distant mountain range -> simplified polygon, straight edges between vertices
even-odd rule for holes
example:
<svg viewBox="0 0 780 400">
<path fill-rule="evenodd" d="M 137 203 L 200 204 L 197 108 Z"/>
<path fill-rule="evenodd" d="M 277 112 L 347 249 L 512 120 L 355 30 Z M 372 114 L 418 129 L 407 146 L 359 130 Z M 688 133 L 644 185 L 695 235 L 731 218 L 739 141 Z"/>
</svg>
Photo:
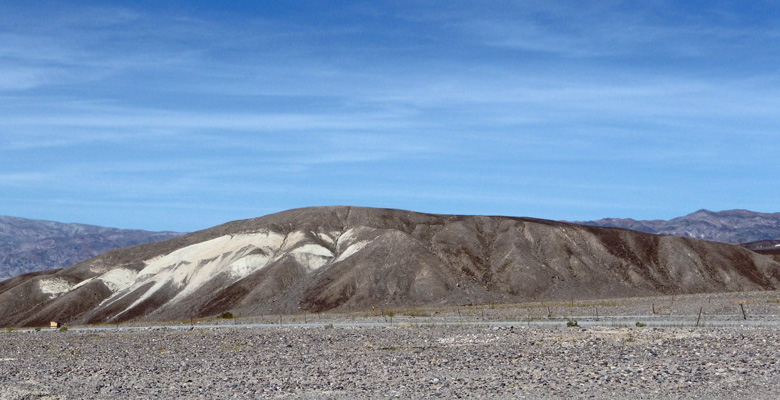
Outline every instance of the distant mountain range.
<svg viewBox="0 0 780 400">
<path fill-rule="evenodd" d="M 674 236 L 688 237 L 718 242 L 736 244 L 743 244 L 747 247 L 756 250 L 773 244 L 769 243 L 750 245 L 751 242 L 768 241 L 780 239 L 780 213 L 762 213 L 745 210 L 731 210 L 715 212 L 707 210 L 700 210 L 688 215 L 668 220 L 642 220 L 611 218 L 607 218 L 594 221 L 579 221 L 574 223 L 593 226 L 625 228 L 641 232 Z"/>
<path fill-rule="evenodd" d="M 175 232 L 154 232 L 111 228 L 89 225 L 27 219 L 5 216 L 0 216 L 0 281 L 25 273 L 55 268 L 63 268 L 76 264 L 112 249 L 163 240 L 182 235 Z"/>
<path fill-rule="evenodd" d="M 114 250 L 68 268 L 28 274 L 0 282 L 0 326 L 39 326 L 54 320 L 73 324 L 138 320 L 170 320 L 215 315 L 228 311 L 243 316 L 325 311 L 522 302 L 536 300 L 559 300 L 780 289 L 780 261 L 739 246 L 689 238 L 646 234 L 624 229 L 607 228 L 528 218 L 422 214 L 410 211 L 339 206 L 297 209 L 248 220 L 235 221 L 164 241 Z"/>
</svg>

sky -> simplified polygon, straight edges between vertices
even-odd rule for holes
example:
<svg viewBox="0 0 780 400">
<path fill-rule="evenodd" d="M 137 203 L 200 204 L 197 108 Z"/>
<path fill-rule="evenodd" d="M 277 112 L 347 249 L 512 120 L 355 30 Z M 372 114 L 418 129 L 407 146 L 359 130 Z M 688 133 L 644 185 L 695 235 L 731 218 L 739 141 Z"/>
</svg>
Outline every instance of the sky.
<svg viewBox="0 0 780 400">
<path fill-rule="evenodd" d="M 523 216 L 570 221 L 604 218 L 669 219 L 701 209 L 777 212 L 780 111 L 780 7 L 777 2 L 707 1 L 359 1 L 207 2 L 127 1 L 18 2 L 0 0 L 0 215 L 150 230 L 196 231 L 226 222 L 306 206 L 343 205 L 395 208 L 434 213 Z"/>
</svg>

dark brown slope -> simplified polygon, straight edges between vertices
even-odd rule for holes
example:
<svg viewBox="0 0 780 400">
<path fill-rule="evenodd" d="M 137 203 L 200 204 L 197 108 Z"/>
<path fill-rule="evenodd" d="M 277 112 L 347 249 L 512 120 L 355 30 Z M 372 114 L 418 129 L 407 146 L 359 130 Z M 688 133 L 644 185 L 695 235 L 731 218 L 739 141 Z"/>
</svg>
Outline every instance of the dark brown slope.
<svg viewBox="0 0 780 400">
<path fill-rule="evenodd" d="M 396 210 L 349 207 L 318 207 L 292 210 L 255 219 L 236 221 L 166 241 L 112 251 L 67 269 L 44 275 L 31 275 L 0 283 L 0 325 L 37 325 L 53 319 L 83 323 L 137 319 L 160 320 L 217 314 L 227 310 L 244 315 L 322 310 L 525 301 L 549 299 L 596 298 L 668 294 L 777 289 L 780 281 L 780 263 L 741 247 L 686 238 L 652 235 L 621 229 L 593 227 L 529 218 L 435 215 Z"/>
<path fill-rule="evenodd" d="M 740 244 L 744 247 L 761 254 L 771 257 L 780 263 L 780 238 L 775 240 L 768 240 L 746 243 Z"/>
<path fill-rule="evenodd" d="M 780 250 L 780 239 L 773 240 L 765 240 L 753 242 L 746 243 L 742 243 L 741 246 L 757 252 L 771 251 Z"/>
</svg>

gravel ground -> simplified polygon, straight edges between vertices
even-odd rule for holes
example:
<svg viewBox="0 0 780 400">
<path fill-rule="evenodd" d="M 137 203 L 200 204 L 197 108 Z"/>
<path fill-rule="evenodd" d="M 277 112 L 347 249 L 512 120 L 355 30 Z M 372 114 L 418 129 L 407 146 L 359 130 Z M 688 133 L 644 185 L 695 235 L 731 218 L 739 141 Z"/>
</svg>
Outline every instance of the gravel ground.
<svg viewBox="0 0 780 400">
<path fill-rule="evenodd" d="M 94 331 L 13 330 L 0 332 L 0 399 L 171 398 L 308 398 L 312 399 L 401 398 L 719 398 L 780 399 L 780 331 L 776 328 L 608 328 L 510 326 L 494 327 L 461 325 L 445 326 L 398 324 L 391 327 L 351 327 L 197 328 L 190 329 L 152 328 Z"/>
</svg>

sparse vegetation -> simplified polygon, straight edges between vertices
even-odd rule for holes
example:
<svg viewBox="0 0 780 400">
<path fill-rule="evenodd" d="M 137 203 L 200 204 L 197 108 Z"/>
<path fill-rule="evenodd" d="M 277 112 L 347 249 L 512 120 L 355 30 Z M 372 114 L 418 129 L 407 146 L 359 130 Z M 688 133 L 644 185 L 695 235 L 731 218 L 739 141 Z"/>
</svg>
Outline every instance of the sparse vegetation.
<svg viewBox="0 0 780 400">
<path fill-rule="evenodd" d="M 571 320 L 567 321 L 567 327 L 579 327 L 578 322 L 575 320 Z"/>
<path fill-rule="evenodd" d="M 403 311 L 402 314 L 406 316 L 413 317 L 419 317 L 430 316 L 430 314 L 420 309 L 416 308 L 412 309 L 408 309 Z"/>
<path fill-rule="evenodd" d="M 639 321 L 635 323 L 636 327 L 646 327 L 647 325 L 646 323 L 640 322 Z"/>
<path fill-rule="evenodd" d="M 236 317 L 231 313 L 232 312 L 227 311 L 220 314 L 218 318 L 225 319 L 232 319 Z"/>
<path fill-rule="evenodd" d="M 65 332 L 68 331 L 68 327 L 67 326 L 63 326 L 59 328 L 60 333 L 61 332 Z"/>
</svg>

